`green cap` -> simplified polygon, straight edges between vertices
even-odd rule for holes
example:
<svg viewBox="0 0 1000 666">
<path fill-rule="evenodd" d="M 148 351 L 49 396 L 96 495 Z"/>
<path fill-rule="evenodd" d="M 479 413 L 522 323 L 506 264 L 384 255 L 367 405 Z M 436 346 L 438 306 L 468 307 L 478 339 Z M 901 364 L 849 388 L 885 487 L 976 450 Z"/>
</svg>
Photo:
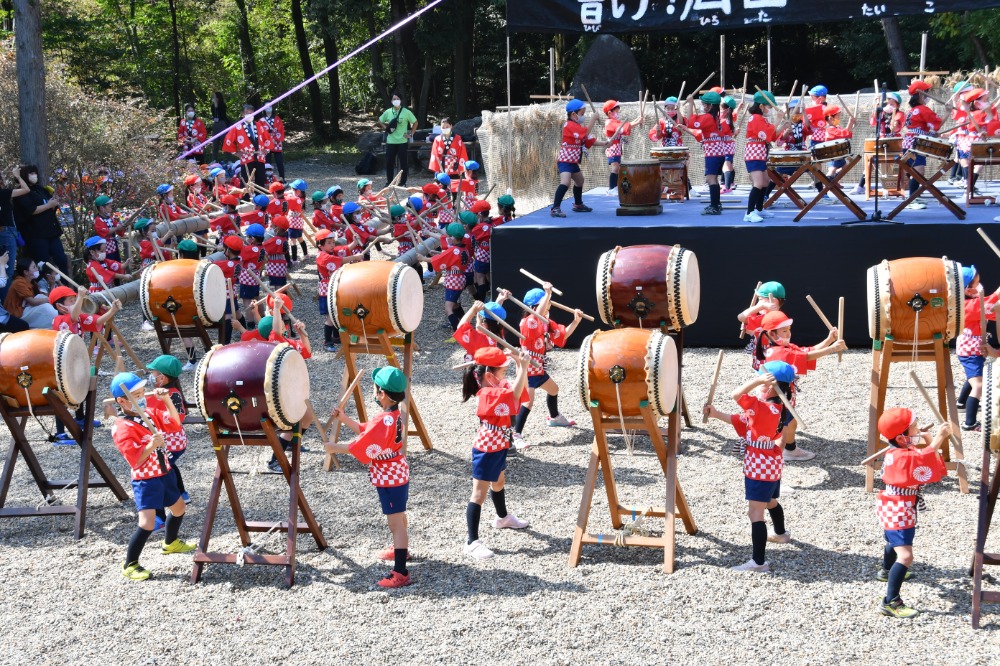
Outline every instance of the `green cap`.
<svg viewBox="0 0 1000 666">
<path fill-rule="evenodd" d="M 953 89 L 953 93 L 958 93 L 968 86 L 968 81 L 963 80 L 954 84 Z"/>
<path fill-rule="evenodd" d="M 402 206 L 398 205 L 394 205 L 390 207 L 389 211 L 391 218 L 396 218 L 404 216 L 406 212 Z"/>
<path fill-rule="evenodd" d="M 453 238 L 460 239 L 464 238 L 465 234 L 465 229 L 462 224 L 455 222 L 448 224 L 446 230 L 446 234 Z"/>
<path fill-rule="evenodd" d="M 713 105 L 717 105 L 721 103 L 721 96 L 718 92 L 710 91 L 703 94 L 700 98 L 701 101 L 707 104 Z"/>
<path fill-rule="evenodd" d="M 198 251 L 198 246 L 191 239 L 186 239 L 179 242 L 177 248 L 178 250 L 186 252 L 194 252 Z"/>
<path fill-rule="evenodd" d="M 760 297 L 765 297 L 772 296 L 776 298 L 783 299 L 786 297 L 785 287 L 780 283 L 775 281 L 769 281 L 764 283 L 758 288 L 756 293 Z"/>
<path fill-rule="evenodd" d="M 361 178 L 357 183 L 357 189 L 360 190 L 369 185 L 372 184 L 372 181 L 366 178 Z"/>
<path fill-rule="evenodd" d="M 182 372 L 182 364 L 178 359 L 171 355 L 160 355 L 147 365 L 147 370 L 156 371 L 168 377 L 175 378 L 179 377 Z"/>
<path fill-rule="evenodd" d="M 109 204 L 113 202 L 113 200 L 111 197 L 104 195 L 99 195 L 94 201 L 94 207 L 101 207 Z"/>
<path fill-rule="evenodd" d="M 737 103 L 735 99 L 731 96 L 727 95 L 722 99 L 722 103 L 731 109 L 735 109 L 737 107 Z"/>
<path fill-rule="evenodd" d="M 327 198 L 324 192 L 316 191 L 311 195 L 311 199 L 314 203 L 318 203 L 323 200 Z"/>
<path fill-rule="evenodd" d="M 148 218 L 140 218 L 133 224 L 133 229 L 137 231 L 141 231 L 147 227 L 152 223 L 152 220 Z"/>
<path fill-rule="evenodd" d="M 757 104 L 763 106 L 772 105 L 776 105 L 776 100 L 774 94 L 769 91 L 765 90 L 756 92 L 753 97 L 753 101 Z"/>
<path fill-rule="evenodd" d="M 393 367 L 376 368 L 372 372 L 372 378 L 375 384 L 386 391 L 394 393 L 402 393 L 406 391 L 407 385 L 407 380 L 405 375 L 399 368 Z"/>
<path fill-rule="evenodd" d="M 902 105 L 902 98 L 898 93 L 894 92 L 887 93 L 887 98 L 893 99 L 898 105 Z"/>
<path fill-rule="evenodd" d="M 510 195 L 504 195 L 498 198 L 498 206 L 511 207 L 515 205 L 515 199 Z"/>
<path fill-rule="evenodd" d="M 468 227 L 474 226 L 478 223 L 478 219 L 476 215 L 469 211 L 462 211 L 459 216 L 461 223 Z"/>
<path fill-rule="evenodd" d="M 265 338 L 265 339 L 269 337 L 272 331 L 273 321 L 273 316 L 267 316 L 260 319 L 257 326 L 257 330 L 261 337 Z"/>
</svg>

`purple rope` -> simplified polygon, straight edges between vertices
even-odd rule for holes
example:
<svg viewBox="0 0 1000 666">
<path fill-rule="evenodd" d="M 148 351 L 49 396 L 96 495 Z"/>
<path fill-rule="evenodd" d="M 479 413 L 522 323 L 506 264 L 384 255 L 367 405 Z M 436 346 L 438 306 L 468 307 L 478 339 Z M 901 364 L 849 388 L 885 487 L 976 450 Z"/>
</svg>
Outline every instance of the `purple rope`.
<svg viewBox="0 0 1000 666">
<path fill-rule="evenodd" d="M 375 43 L 411 22 L 445 0 L 433 0 L 431 3 L 401 21 L 367 42 L 336 62 L 264 105 L 271 106 L 290 96 L 368 48 Z M 186 152 L 180 155 L 177 159 L 182 160 L 199 150 L 207 146 L 217 139 L 224 136 L 231 130 L 243 122 L 242 118 L 227 128 Z M 263 111 L 263 107 L 254 112 L 255 116 Z"/>
</svg>

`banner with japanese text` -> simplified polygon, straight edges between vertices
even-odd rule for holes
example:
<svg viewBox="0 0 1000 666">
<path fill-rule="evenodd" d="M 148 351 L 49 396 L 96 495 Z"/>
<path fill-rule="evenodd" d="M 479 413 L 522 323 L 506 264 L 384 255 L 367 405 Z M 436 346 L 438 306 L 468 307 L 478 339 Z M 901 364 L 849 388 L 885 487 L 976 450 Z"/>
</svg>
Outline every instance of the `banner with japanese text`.
<svg viewBox="0 0 1000 666">
<path fill-rule="evenodd" d="M 999 0 L 854 0 L 507 0 L 508 32 L 588 33 L 680 32 L 712 28 L 720 30 L 766 25 L 799 24 L 883 18 L 889 16 L 921 15 L 981 9 L 1000 6 Z"/>
</svg>

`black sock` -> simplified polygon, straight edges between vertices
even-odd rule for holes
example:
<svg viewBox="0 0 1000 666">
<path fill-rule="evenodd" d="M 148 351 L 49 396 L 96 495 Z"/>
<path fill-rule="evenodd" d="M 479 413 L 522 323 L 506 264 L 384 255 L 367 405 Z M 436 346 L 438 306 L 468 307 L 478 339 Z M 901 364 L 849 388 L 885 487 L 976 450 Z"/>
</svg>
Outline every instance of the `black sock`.
<svg viewBox="0 0 1000 666">
<path fill-rule="evenodd" d="M 792 451 L 796 450 L 797 446 L 798 445 L 794 442 L 790 442 L 792 443 L 787 443 L 785 446 L 785 450 L 788 451 Z"/>
<path fill-rule="evenodd" d="M 980 175 L 974 172 L 973 172 L 971 176 L 972 180 L 972 188 L 974 189 L 978 180 L 979 176 Z"/>
<path fill-rule="evenodd" d="M 897 561 L 892 566 L 889 571 L 886 597 L 884 601 L 888 603 L 900 596 L 900 590 L 905 578 L 908 568 Z"/>
<path fill-rule="evenodd" d="M 752 187 L 748 196 L 747 211 L 748 215 L 756 210 L 758 194 L 763 192 L 760 190 L 756 186 Z"/>
<path fill-rule="evenodd" d="M 969 396 L 966 400 L 965 416 L 966 416 L 965 422 L 966 426 L 971 426 L 975 424 L 979 406 L 979 399 L 972 396 Z"/>
<path fill-rule="evenodd" d="M 308 254 L 308 246 L 304 240 L 300 240 L 299 243 L 304 259 Z M 381 250 L 381 246 L 377 246 L 379 250 Z"/>
<path fill-rule="evenodd" d="M 523 430 L 524 426 L 530 412 L 530 409 L 522 405 L 515 419 L 514 431 L 520 434 Z"/>
<path fill-rule="evenodd" d="M 406 561 L 408 549 L 404 548 L 394 548 L 394 565 L 393 570 L 403 575 L 408 575 L 408 571 L 406 567 Z"/>
<path fill-rule="evenodd" d="M 326 345 L 331 345 L 333 341 L 332 338 L 335 327 L 333 326 L 324 324 L 324 341 Z"/>
<path fill-rule="evenodd" d="M 859 188 L 864 189 L 866 184 L 866 179 L 864 174 L 862 174 L 858 185 Z"/>
<path fill-rule="evenodd" d="M 897 554 L 894 547 L 886 543 L 884 550 L 882 568 L 883 570 L 889 571 L 895 563 L 897 559 Z"/>
<path fill-rule="evenodd" d="M 559 208 L 563 199 L 569 188 L 565 185 L 560 184 L 556 190 L 553 207 L 555 208 Z"/>
<path fill-rule="evenodd" d="M 505 489 L 495 491 L 491 489 L 489 493 L 497 514 L 500 519 L 505 518 L 508 514 L 505 501 Z"/>
<path fill-rule="evenodd" d="M 142 551 L 147 541 L 152 533 L 152 531 L 137 527 L 130 538 L 128 545 L 125 562 L 126 566 L 133 564 L 137 564 Z"/>
<path fill-rule="evenodd" d="M 609 189 L 613 189 L 617 187 L 618 181 L 618 174 L 613 172 L 609 176 Z"/>
<path fill-rule="evenodd" d="M 753 559 L 756 564 L 761 565 L 765 563 L 765 554 L 767 539 L 767 529 L 764 521 L 754 521 L 751 525 L 753 552 Z"/>
<path fill-rule="evenodd" d="M 476 300 L 482 302 L 486 302 L 489 288 L 488 284 L 484 284 L 476 285 L 475 290 L 476 288 L 475 296 Z"/>
<path fill-rule="evenodd" d="M 183 514 L 179 515 L 171 514 L 167 516 L 166 523 L 164 544 L 168 544 L 172 543 L 177 539 L 180 526 L 183 519 Z"/>
<path fill-rule="evenodd" d="M 958 403 L 964 405 L 972 390 L 971 384 L 967 379 L 963 385 L 957 400 Z"/>
<path fill-rule="evenodd" d="M 960 165 L 956 162 L 953 166 L 951 170 L 949 178 L 953 180 L 955 179 L 960 168 Z"/>
<path fill-rule="evenodd" d="M 709 185 L 710 199 L 710 205 L 721 208 L 721 186 L 718 183 Z"/>
<path fill-rule="evenodd" d="M 574 205 L 581 206 L 583 205 L 582 194 L 584 189 L 580 186 L 574 185 L 573 187 Z"/>
<path fill-rule="evenodd" d="M 774 508 L 769 508 L 768 512 L 771 518 L 775 534 L 780 535 L 785 533 L 785 519 L 783 509 L 779 502 Z"/>
<path fill-rule="evenodd" d="M 724 183 L 727 189 L 732 189 L 735 177 L 735 170 L 724 172 L 723 179 L 724 177 Z"/>
<path fill-rule="evenodd" d="M 224 338 L 225 344 L 229 344 L 232 340 L 233 328 L 232 319 L 226 319 L 224 326 Z"/>
<path fill-rule="evenodd" d="M 467 545 L 479 539 L 479 528 L 481 517 L 482 505 L 470 501 L 467 505 L 466 511 L 467 533 Z"/>
<path fill-rule="evenodd" d="M 763 205 L 770 196 L 776 187 L 776 185 L 772 180 L 765 189 L 764 192 L 764 198 L 761 203 L 762 208 Z"/>
<path fill-rule="evenodd" d="M 293 262 L 298 261 L 298 246 L 294 244 L 291 244 L 290 249 L 291 254 L 291 258 Z"/>
<path fill-rule="evenodd" d="M 546 402 L 549 413 L 551 418 L 555 418 L 559 415 L 558 406 L 558 394 L 554 395 L 550 395 L 546 394 Z"/>
<path fill-rule="evenodd" d="M 186 492 L 186 489 L 184 485 L 180 470 L 172 460 L 171 462 L 175 476 L 178 489 L 182 494 Z"/>
<path fill-rule="evenodd" d="M 161 508 L 157 508 L 155 511 L 155 516 L 165 523 L 167 518 L 166 514 L 165 509 Z"/>
<path fill-rule="evenodd" d="M 453 312 L 453 313 L 447 316 L 448 321 L 451 326 L 453 331 L 456 331 L 461 318 L 461 317 L 457 312 Z"/>
<path fill-rule="evenodd" d="M 823 187 L 822 183 L 818 182 L 814 182 L 814 187 L 817 191 L 818 192 L 822 191 Z"/>
</svg>

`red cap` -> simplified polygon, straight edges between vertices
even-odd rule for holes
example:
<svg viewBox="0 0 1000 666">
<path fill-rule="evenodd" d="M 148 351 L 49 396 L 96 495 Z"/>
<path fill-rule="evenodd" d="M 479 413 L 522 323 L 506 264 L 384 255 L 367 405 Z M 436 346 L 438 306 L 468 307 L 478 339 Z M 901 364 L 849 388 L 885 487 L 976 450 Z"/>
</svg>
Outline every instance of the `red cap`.
<svg viewBox="0 0 1000 666">
<path fill-rule="evenodd" d="M 493 368 L 506 367 L 511 359 L 500 349 L 496 347 L 489 346 L 478 349 L 475 353 L 474 358 L 474 362 L 480 365 Z"/>
<path fill-rule="evenodd" d="M 223 245 L 227 248 L 234 251 L 239 252 L 244 249 L 244 242 L 239 236 L 231 235 L 224 238 Z"/>
<path fill-rule="evenodd" d="M 878 429 L 881 435 L 891 442 L 898 436 L 905 434 L 908 430 L 911 424 L 915 421 L 915 417 L 911 410 L 904 408 L 892 408 L 884 411 L 878 422 Z"/>
<path fill-rule="evenodd" d="M 782 311 L 773 311 L 766 313 L 762 319 L 762 329 L 765 331 L 772 331 L 787 326 L 792 326 L 793 320 L 789 318 Z"/>
<path fill-rule="evenodd" d="M 441 188 L 434 182 L 425 184 L 422 188 L 422 193 L 430 195 L 439 195 L 441 192 Z"/>
<path fill-rule="evenodd" d="M 717 93 L 721 95 L 724 91 L 722 87 L 720 86 L 715 86 L 710 89 L 711 92 L 713 92 Z"/>
<path fill-rule="evenodd" d="M 477 213 L 489 212 L 491 209 L 491 205 L 487 201 L 483 200 L 478 200 L 474 202 L 470 208 L 470 212 Z"/>
<path fill-rule="evenodd" d="M 986 94 L 985 90 L 981 88 L 975 88 L 972 90 L 967 92 L 963 97 L 964 101 L 970 104 L 981 97 Z"/>
<path fill-rule="evenodd" d="M 607 101 L 603 106 L 602 109 L 605 114 L 609 114 L 612 110 L 619 107 L 620 105 L 618 101 L 612 99 Z"/>
<path fill-rule="evenodd" d="M 48 298 L 50 304 L 54 306 L 61 299 L 71 296 L 76 296 L 77 292 L 70 288 L 65 286 L 58 286 L 50 291 Z"/>
<path fill-rule="evenodd" d="M 840 113 L 841 111 L 840 107 L 836 106 L 826 106 L 824 109 L 824 117 L 831 117 L 836 115 Z"/>
<path fill-rule="evenodd" d="M 314 236 L 314 240 L 318 243 L 326 239 L 331 236 L 331 231 L 325 228 L 318 230 Z"/>
<path fill-rule="evenodd" d="M 283 215 L 276 215 L 272 218 L 271 222 L 273 226 L 282 229 L 289 229 L 289 224 L 288 219 Z"/>
<path fill-rule="evenodd" d="M 283 192 L 285 188 L 284 184 L 280 182 L 276 181 L 271 183 L 268 189 L 272 193 Z"/>
<path fill-rule="evenodd" d="M 919 91 L 927 91 L 931 89 L 931 86 L 925 81 L 921 80 L 917 80 L 910 84 L 907 90 L 910 95 L 912 95 Z"/>
<path fill-rule="evenodd" d="M 201 180 L 200 176 L 194 175 L 190 175 L 186 177 L 183 181 L 185 186 L 191 186 L 197 183 Z"/>
<path fill-rule="evenodd" d="M 230 194 L 226 194 L 221 197 L 220 201 L 223 205 L 227 205 L 235 207 L 239 205 L 239 200 L 235 196 Z"/>
<path fill-rule="evenodd" d="M 290 312 L 292 310 L 293 302 L 290 296 L 284 293 L 280 293 L 276 295 L 278 295 L 284 303 L 285 308 Z M 274 304 L 273 297 L 269 295 L 266 302 L 267 307 L 268 311 L 272 309 Z"/>
</svg>

